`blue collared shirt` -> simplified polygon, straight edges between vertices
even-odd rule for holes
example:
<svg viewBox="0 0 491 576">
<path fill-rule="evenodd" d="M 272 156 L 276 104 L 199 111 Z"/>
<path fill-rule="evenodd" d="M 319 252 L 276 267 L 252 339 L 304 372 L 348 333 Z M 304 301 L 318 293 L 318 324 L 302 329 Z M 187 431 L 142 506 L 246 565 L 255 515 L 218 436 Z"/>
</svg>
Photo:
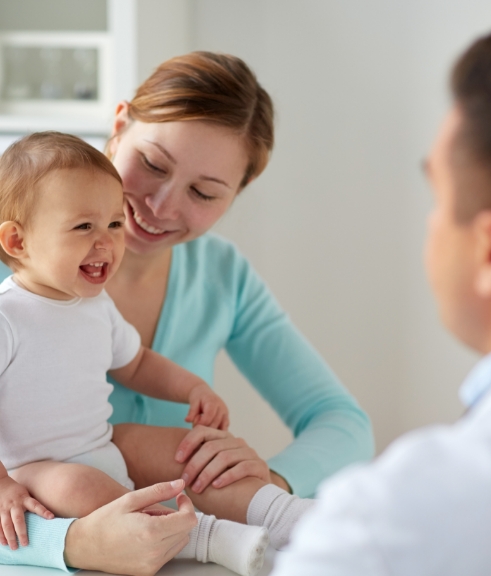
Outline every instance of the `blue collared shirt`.
<svg viewBox="0 0 491 576">
<path fill-rule="evenodd" d="M 479 402 L 491 389 L 491 354 L 488 354 L 477 363 L 468 375 L 462 384 L 459 391 L 459 397 L 463 404 L 469 408 L 476 406 Z"/>
</svg>

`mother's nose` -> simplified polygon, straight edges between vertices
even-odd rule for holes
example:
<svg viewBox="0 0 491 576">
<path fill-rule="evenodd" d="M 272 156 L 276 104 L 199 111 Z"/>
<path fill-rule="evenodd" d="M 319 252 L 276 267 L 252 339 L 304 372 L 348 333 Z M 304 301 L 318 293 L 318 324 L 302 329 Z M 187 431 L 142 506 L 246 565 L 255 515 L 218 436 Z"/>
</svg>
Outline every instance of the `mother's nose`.
<svg viewBox="0 0 491 576">
<path fill-rule="evenodd" d="M 176 185 L 167 184 L 162 186 L 155 192 L 146 196 L 145 198 L 145 202 L 155 216 L 161 219 L 178 219 L 182 201 L 182 195 Z"/>
</svg>

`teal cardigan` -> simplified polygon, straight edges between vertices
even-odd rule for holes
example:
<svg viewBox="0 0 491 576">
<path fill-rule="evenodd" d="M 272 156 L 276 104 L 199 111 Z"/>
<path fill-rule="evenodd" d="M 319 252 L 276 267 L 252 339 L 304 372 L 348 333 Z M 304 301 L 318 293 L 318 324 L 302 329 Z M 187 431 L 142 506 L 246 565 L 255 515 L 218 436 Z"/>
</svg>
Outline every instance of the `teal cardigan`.
<svg viewBox="0 0 491 576">
<path fill-rule="evenodd" d="M 216 355 L 224 348 L 240 371 L 273 408 L 293 433 L 294 441 L 283 451 L 268 461 L 270 468 L 285 478 L 297 495 L 310 498 L 322 480 L 350 463 L 369 459 L 373 454 L 373 438 L 369 419 L 320 356 L 294 326 L 262 280 L 233 244 L 213 234 L 207 234 L 191 242 L 174 246 L 165 304 L 161 313 L 153 344 L 153 349 L 200 376 L 212 386 Z M 186 406 L 145 397 L 114 382 L 115 389 L 110 398 L 114 408 L 112 423 L 129 422 L 166 426 L 185 426 Z M 21 563 L 31 563 L 23 549 L 4 555 L 4 547 L 0 547 L 0 563 L 12 563 L 13 557 Z M 32 543 L 41 530 L 45 542 L 51 532 L 57 532 L 56 521 L 42 521 L 35 534 L 29 535 Z M 0 281 L 11 272 L 3 264 L 0 270 Z M 38 557 L 36 564 L 55 566 L 43 558 Z M 59 536 L 52 536 L 62 558 Z M 56 555 L 47 550 L 46 557 Z M 66 522 L 59 530 L 67 530 Z"/>
</svg>

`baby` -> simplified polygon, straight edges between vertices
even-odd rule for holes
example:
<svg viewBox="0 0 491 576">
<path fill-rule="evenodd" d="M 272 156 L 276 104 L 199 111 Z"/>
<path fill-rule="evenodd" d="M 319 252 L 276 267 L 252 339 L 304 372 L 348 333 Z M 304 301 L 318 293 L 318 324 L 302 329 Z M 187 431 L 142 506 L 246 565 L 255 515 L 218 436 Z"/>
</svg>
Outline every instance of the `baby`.
<svg viewBox="0 0 491 576">
<path fill-rule="evenodd" d="M 227 430 L 228 408 L 203 380 L 142 345 L 137 330 L 123 319 L 103 287 L 116 272 L 124 252 L 124 218 L 121 179 L 109 159 L 77 137 L 53 132 L 29 135 L 11 146 L 0 159 L 0 258 L 15 272 L 0 285 L 0 506 L 0 542 L 4 545 L 18 538 L 21 545 L 27 545 L 24 511 L 30 511 L 48 519 L 54 516 L 82 517 L 134 488 L 121 453 L 111 441 L 113 429 L 107 420 L 112 410 L 108 400 L 113 387 L 105 380 L 107 371 L 125 386 L 149 396 L 191 405 L 185 421 Z M 193 530 L 184 556 L 220 563 L 246 576 L 260 569 L 269 538 L 266 528 L 244 525 L 198 514 L 198 524 Z M 157 506 L 148 513 L 166 513 L 166 508 Z"/>
</svg>

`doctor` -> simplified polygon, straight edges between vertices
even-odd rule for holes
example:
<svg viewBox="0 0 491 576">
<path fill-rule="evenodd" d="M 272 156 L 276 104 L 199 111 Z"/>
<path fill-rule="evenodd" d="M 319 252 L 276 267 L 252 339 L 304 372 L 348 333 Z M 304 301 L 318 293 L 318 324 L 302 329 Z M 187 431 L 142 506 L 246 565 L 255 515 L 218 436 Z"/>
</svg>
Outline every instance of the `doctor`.
<svg viewBox="0 0 491 576">
<path fill-rule="evenodd" d="M 425 168 L 434 192 L 434 208 L 428 219 L 426 260 L 428 276 L 436 298 L 443 323 L 460 340 L 484 356 L 463 384 L 460 396 L 468 410 L 464 418 L 452 426 L 437 426 L 408 434 L 396 442 L 373 464 L 355 467 L 325 483 L 320 492 L 320 501 L 300 520 L 288 551 L 279 557 L 273 576 L 323 576 L 327 574 L 375 576 L 482 576 L 490 573 L 491 561 L 491 333 L 491 38 L 491 34 L 475 42 L 456 63 L 451 80 L 454 103 L 443 124 Z"/>
</svg>

